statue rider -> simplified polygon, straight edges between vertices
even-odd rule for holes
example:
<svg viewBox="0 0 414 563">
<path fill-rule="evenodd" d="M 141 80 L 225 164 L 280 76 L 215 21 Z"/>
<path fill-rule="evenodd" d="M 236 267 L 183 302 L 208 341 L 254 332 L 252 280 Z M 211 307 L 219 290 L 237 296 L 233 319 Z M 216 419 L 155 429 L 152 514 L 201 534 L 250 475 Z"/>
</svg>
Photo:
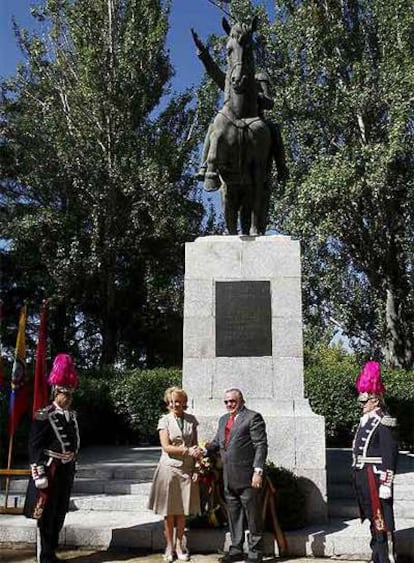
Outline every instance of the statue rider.
<svg viewBox="0 0 414 563">
<path fill-rule="evenodd" d="M 285 156 L 285 152 L 279 125 L 278 124 L 264 118 L 264 111 L 272 109 L 274 104 L 270 91 L 269 76 L 264 72 L 259 72 L 255 74 L 256 85 L 258 94 L 258 116 L 264 120 L 270 131 L 271 135 L 271 154 L 275 162 L 279 181 L 283 183 L 288 177 L 288 170 L 286 166 Z M 203 64 L 208 74 L 221 90 L 224 91 L 226 74 L 220 68 L 212 58 L 207 48 L 200 39 L 197 33 L 191 28 L 192 37 L 197 48 L 197 55 Z M 204 143 L 200 168 L 197 174 L 197 178 L 201 181 L 205 181 L 207 167 L 206 163 L 210 147 L 210 136 L 213 129 L 213 124 L 211 124 L 207 132 Z M 214 191 L 220 188 L 221 183 L 217 172 L 209 172 L 209 181 L 205 187 L 206 191 Z"/>
</svg>

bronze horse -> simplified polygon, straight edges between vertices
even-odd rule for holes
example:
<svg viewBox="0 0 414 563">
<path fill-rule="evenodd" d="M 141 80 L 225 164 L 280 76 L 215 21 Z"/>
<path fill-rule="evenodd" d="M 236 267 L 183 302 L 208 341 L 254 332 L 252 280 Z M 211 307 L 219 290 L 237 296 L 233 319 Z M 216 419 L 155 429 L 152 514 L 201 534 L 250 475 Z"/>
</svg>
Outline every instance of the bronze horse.
<svg viewBox="0 0 414 563">
<path fill-rule="evenodd" d="M 223 17 L 223 27 L 228 36 L 227 47 L 227 70 L 226 74 L 224 104 L 214 120 L 210 136 L 205 179 L 205 190 L 210 191 L 220 182 L 223 210 L 228 234 L 237 234 L 237 226 L 239 215 L 242 234 L 253 236 L 265 234 L 267 209 L 267 182 L 269 177 L 271 136 L 269 129 L 263 119 L 258 116 L 257 93 L 253 44 L 253 34 L 256 30 L 257 18 L 249 25 L 236 23 L 231 27 Z"/>
</svg>

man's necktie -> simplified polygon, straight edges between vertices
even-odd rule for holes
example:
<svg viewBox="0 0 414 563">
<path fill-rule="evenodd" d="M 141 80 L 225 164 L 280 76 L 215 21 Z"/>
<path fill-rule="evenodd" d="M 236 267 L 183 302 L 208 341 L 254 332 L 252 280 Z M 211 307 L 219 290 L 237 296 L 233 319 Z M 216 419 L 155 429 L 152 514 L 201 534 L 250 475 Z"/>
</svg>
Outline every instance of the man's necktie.
<svg viewBox="0 0 414 563">
<path fill-rule="evenodd" d="M 235 420 L 235 414 L 230 414 L 225 426 L 225 446 L 227 447 L 229 441 L 230 433 L 230 432 Z"/>
</svg>

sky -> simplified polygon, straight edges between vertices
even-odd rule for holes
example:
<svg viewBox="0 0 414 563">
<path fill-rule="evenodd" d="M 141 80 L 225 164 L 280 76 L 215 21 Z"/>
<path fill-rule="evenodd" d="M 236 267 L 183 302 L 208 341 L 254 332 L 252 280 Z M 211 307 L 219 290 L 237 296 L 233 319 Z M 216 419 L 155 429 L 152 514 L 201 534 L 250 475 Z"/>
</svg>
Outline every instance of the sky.
<svg viewBox="0 0 414 563">
<path fill-rule="evenodd" d="M 222 12 L 207 0 L 172 0 L 172 7 L 170 17 L 170 28 L 167 41 L 167 46 L 170 52 L 171 61 L 176 73 L 172 81 L 173 90 L 182 90 L 200 82 L 203 72 L 202 66 L 196 55 L 191 36 L 190 29 L 194 28 L 204 41 L 210 33 L 223 34 L 221 26 Z M 22 58 L 16 43 L 12 28 L 12 17 L 14 16 L 21 27 L 30 27 L 34 21 L 30 14 L 30 6 L 36 3 L 36 0 L 0 0 L 0 76 L 4 78 L 13 74 L 17 64 Z M 269 11 L 271 10 L 272 0 L 255 0 L 257 4 L 266 5 Z"/>
</svg>

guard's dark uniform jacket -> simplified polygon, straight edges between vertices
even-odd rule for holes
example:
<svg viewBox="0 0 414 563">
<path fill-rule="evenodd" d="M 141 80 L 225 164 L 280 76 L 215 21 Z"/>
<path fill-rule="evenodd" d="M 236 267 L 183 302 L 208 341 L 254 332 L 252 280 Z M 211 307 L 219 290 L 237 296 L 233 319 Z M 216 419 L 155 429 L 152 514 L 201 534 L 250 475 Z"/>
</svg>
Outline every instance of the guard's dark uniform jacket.
<svg viewBox="0 0 414 563">
<path fill-rule="evenodd" d="M 38 410 L 32 426 L 29 442 L 29 458 L 32 470 L 32 474 L 29 483 L 24 510 L 25 517 L 38 519 L 42 545 L 41 563 L 48 563 L 55 560 L 55 551 L 57 547 L 59 534 L 64 522 L 65 516 L 69 508 L 69 503 L 75 472 L 75 462 L 80 445 L 79 430 L 75 412 L 59 409 L 54 403 L 45 408 Z M 35 482 L 39 477 L 47 477 L 47 488 L 36 488 Z"/>
<path fill-rule="evenodd" d="M 371 545 L 373 552 L 372 560 L 378 563 L 388 563 L 393 560 L 392 532 L 395 528 L 393 509 L 393 498 L 383 499 L 379 497 L 379 489 L 381 484 L 391 487 L 391 493 L 396 468 L 398 452 L 398 445 L 396 437 L 396 420 L 379 408 L 374 411 L 361 417 L 360 423 L 356 432 L 353 444 L 353 469 L 354 483 L 361 519 L 369 518 L 371 525 Z"/>
</svg>

